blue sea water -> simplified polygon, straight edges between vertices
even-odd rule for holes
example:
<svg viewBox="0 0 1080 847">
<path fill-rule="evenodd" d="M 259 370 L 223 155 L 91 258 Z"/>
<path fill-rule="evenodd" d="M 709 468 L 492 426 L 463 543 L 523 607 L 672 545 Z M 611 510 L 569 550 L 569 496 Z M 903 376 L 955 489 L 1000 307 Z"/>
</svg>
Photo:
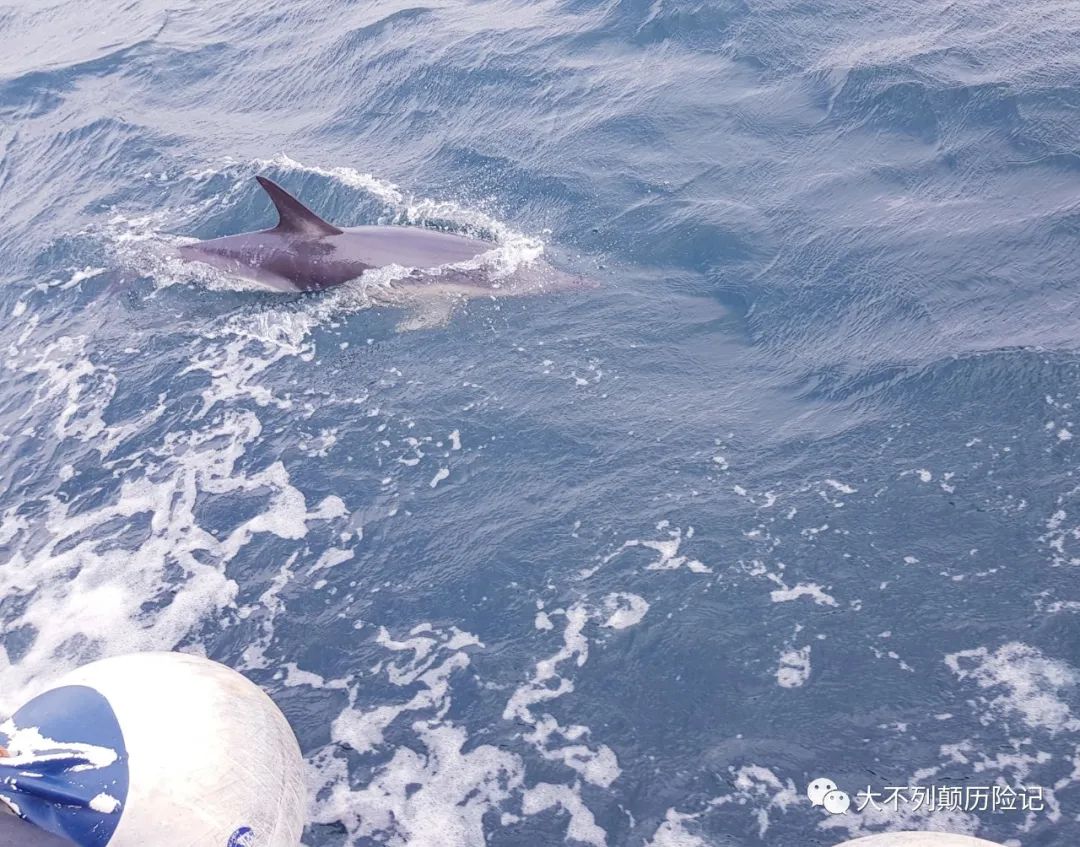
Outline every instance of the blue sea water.
<svg viewBox="0 0 1080 847">
<path fill-rule="evenodd" d="M 1080 3 L 681 0 L 199 3 L 188 0 L 8 0 L 0 6 L 0 456 L 0 710 L 8 711 L 59 673 L 91 659 L 142 648 L 200 651 L 249 675 L 276 699 L 296 729 L 309 769 L 312 800 L 306 845 L 822 846 L 881 830 L 937 828 L 1024 846 L 1080 844 L 1080 297 Z M 371 308 L 367 278 L 313 297 L 264 293 L 170 258 L 176 244 L 271 225 L 274 216 L 253 175 L 272 176 L 333 222 L 424 224 L 491 238 L 509 268 L 537 259 L 597 280 L 597 288 L 471 302 L 442 327 L 404 331 L 402 309 Z M 818 776 L 851 794 L 897 786 L 1009 786 L 1043 800 L 1034 810 L 935 808 L 911 802 L 831 816 L 804 794 Z"/>
</svg>

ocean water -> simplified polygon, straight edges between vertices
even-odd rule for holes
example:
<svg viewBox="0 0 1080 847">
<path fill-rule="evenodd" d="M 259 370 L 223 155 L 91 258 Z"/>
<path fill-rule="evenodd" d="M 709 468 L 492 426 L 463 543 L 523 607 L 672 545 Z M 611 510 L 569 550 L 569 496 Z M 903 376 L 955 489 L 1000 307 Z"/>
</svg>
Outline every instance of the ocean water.
<svg viewBox="0 0 1080 847">
<path fill-rule="evenodd" d="M 7 712 L 65 670 L 95 658 L 143 648 L 200 652 L 244 672 L 274 697 L 295 727 L 307 762 L 312 798 L 305 845 L 709 847 L 830 845 L 861 834 L 912 827 L 971 833 L 1021 847 L 1080 844 L 1080 28 L 1080 2 L 552 0 L 206 3 L 184 0 L 0 2 L 0 672 L 0 711 Z M 488 237 L 508 268 L 543 261 L 600 283 L 589 289 L 468 303 L 445 326 L 403 332 L 403 310 L 371 307 L 378 273 L 317 296 L 268 294 L 170 258 L 176 244 L 270 225 L 274 217 L 254 175 L 276 179 L 333 222 L 422 224 Z M 899 786 L 1006 786 L 1042 794 L 1041 808 L 984 810 L 905 804 L 832 815 L 806 798 L 806 784 L 824 776 L 850 794 Z"/>
</svg>

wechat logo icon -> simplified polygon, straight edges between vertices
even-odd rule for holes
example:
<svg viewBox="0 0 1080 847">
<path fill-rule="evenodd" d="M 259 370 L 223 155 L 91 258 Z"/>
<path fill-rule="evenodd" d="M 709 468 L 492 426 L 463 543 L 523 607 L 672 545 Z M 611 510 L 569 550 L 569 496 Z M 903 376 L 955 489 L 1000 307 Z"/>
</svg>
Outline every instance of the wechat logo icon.
<svg viewBox="0 0 1080 847">
<path fill-rule="evenodd" d="M 844 792 L 838 789 L 836 784 L 832 780 L 820 777 L 813 780 L 807 788 L 807 795 L 813 806 L 821 806 L 829 813 L 835 815 L 846 813 L 851 805 L 850 797 Z"/>
</svg>

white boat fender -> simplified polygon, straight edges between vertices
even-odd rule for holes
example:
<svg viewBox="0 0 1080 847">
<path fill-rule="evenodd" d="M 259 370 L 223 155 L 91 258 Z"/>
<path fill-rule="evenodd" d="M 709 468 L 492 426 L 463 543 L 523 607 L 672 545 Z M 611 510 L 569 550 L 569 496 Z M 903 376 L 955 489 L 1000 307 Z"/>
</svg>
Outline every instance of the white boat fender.
<svg viewBox="0 0 1080 847">
<path fill-rule="evenodd" d="M 300 843 L 307 805 L 303 762 L 297 741 L 283 714 L 265 693 L 242 675 L 210 660 L 180 653 L 138 653 L 97 661 L 76 670 L 21 707 L 0 728 L 0 801 L 22 819 L 61 840 L 41 841 L 41 847 L 65 843 L 86 847 L 296 847 Z M 13 847 L 39 844 L 28 837 L 12 842 Z"/>
</svg>

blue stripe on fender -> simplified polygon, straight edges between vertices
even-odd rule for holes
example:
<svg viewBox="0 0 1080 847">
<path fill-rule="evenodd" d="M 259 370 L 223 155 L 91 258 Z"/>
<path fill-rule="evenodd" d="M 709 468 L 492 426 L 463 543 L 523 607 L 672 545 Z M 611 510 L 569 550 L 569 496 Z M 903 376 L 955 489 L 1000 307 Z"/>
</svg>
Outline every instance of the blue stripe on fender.
<svg viewBox="0 0 1080 847">
<path fill-rule="evenodd" d="M 16 807 L 21 817 L 48 831 L 67 838 L 80 847 L 105 847 L 115 831 L 126 803 L 129 783 L 128 757 L 121 728 L 109 703 L 99 692 L 85 686 L 67 686 L 47 691 L 21 707 L 11 719 L 17 730 L 36 728 L 44 738 L 56 743 L 54 747 L 36 750 L 42 760 L 35 761 L 20 757 L 18 765 L 8 764 L 0 757 L 0 795 Z M 76 752 L 79 745 L 106 748 L 116 753 L 115 762 L 99 767 L 87 767 L 87 759 Z M 114 812 L 103 811 L 100 795 L 107 795 L 121 804 Z M 11 740 L 0 731 L 0 743 L 7 745 Z"/>
</svg>

